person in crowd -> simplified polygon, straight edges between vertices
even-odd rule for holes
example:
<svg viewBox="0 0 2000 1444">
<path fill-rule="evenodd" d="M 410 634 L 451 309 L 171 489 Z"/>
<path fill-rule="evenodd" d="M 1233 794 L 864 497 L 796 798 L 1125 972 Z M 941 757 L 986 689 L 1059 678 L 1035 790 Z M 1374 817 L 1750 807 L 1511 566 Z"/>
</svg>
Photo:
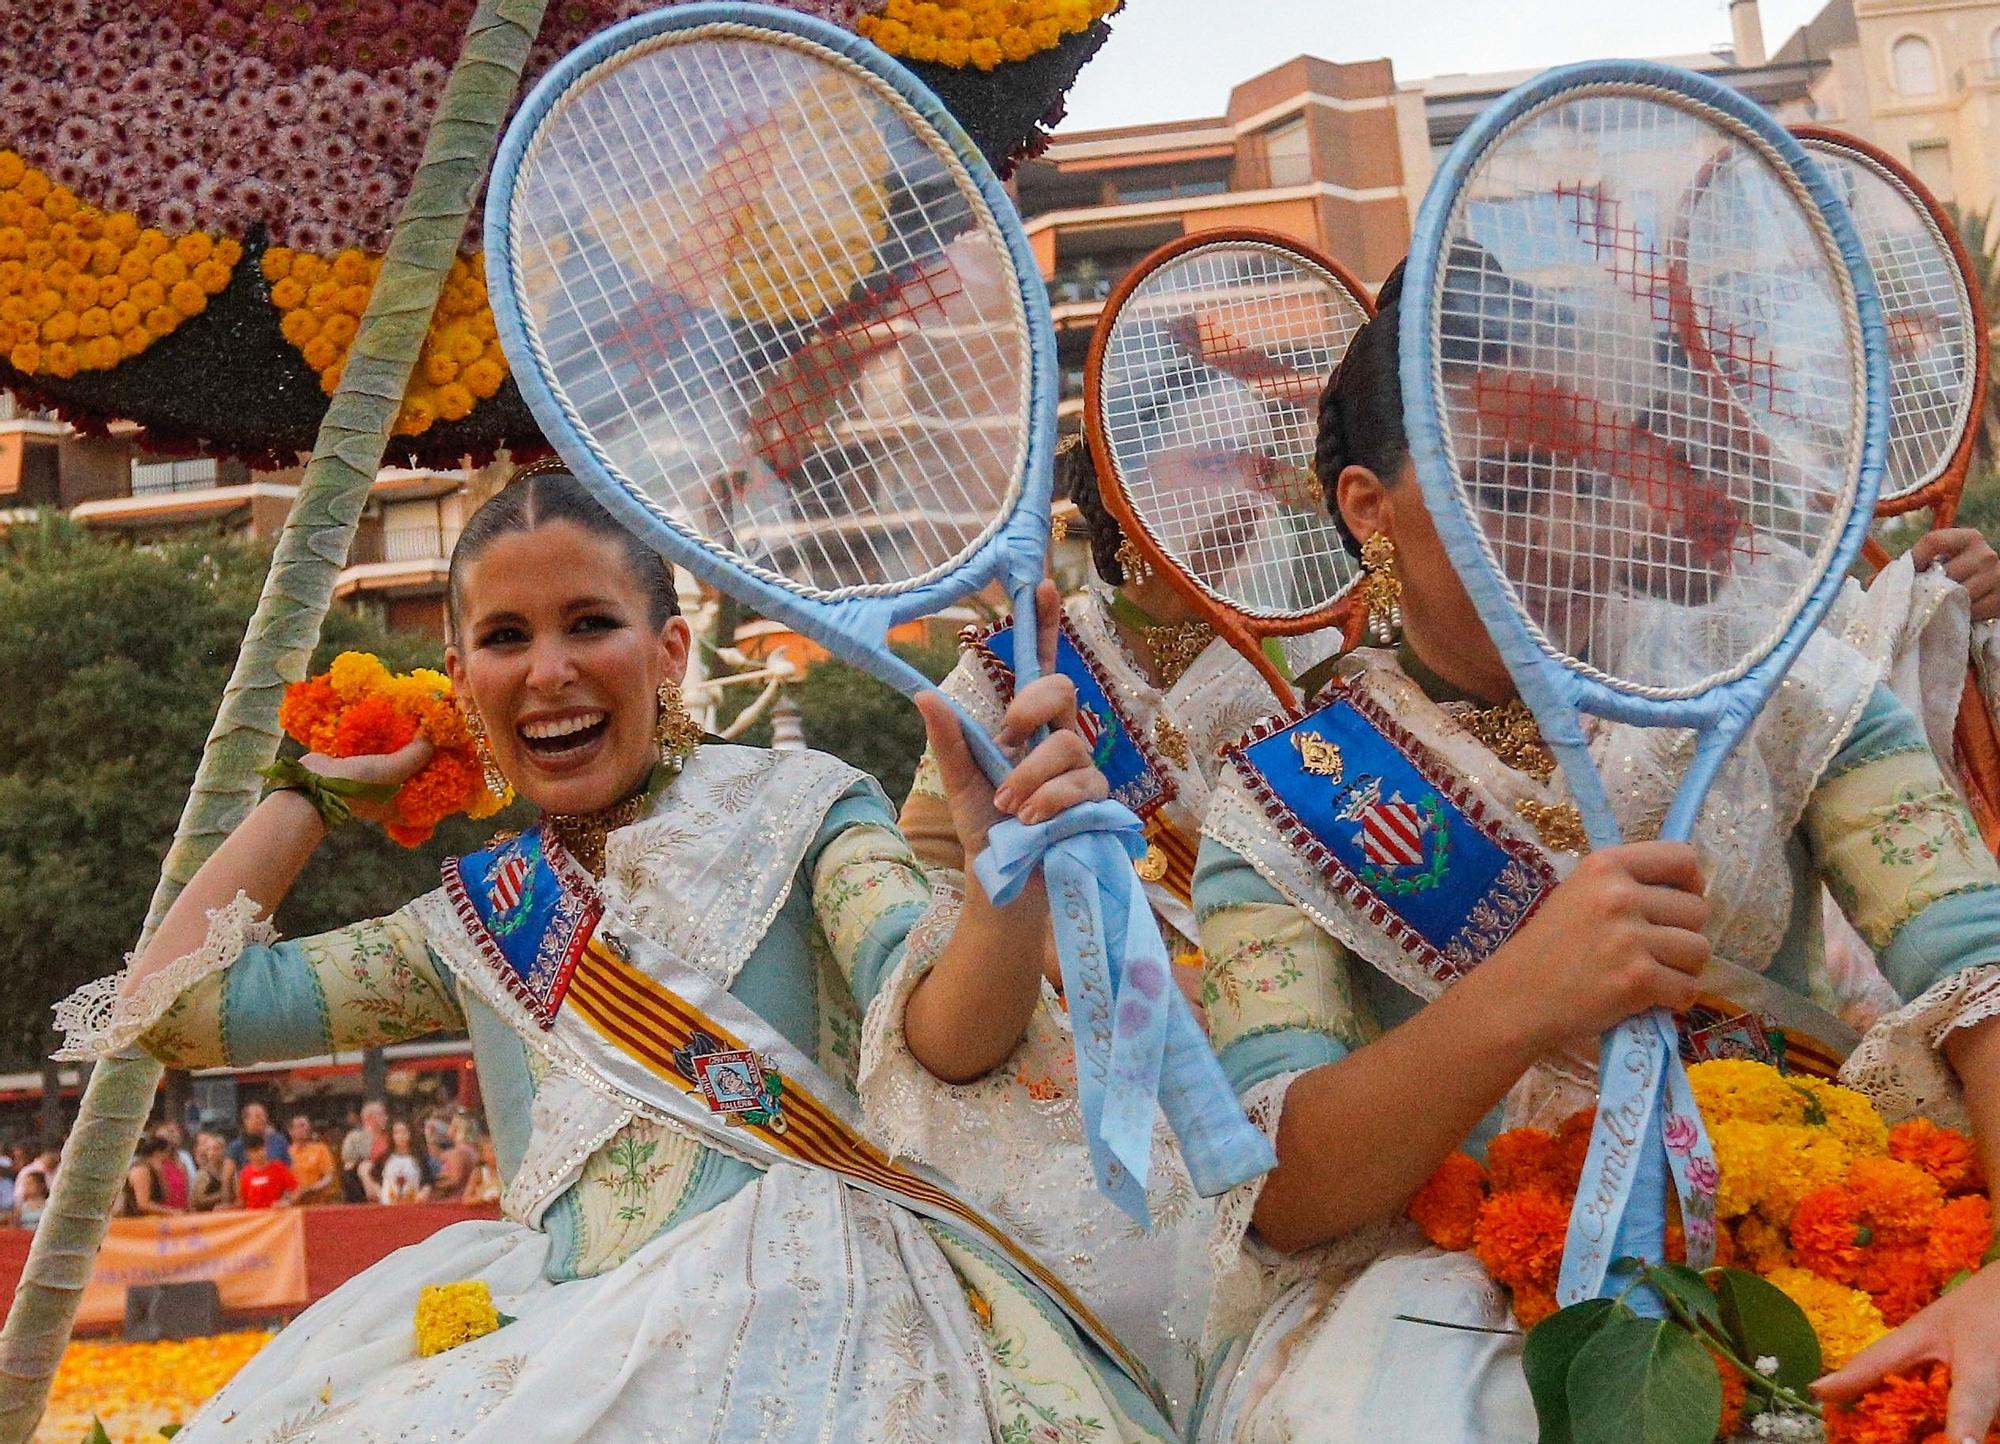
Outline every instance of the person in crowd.
<svg viewBox="0 0 2000 1444">
<path fill-rule="evenodd" d="M 407 1120 L 397 1119 L 390 1124 L 390 1151 L 379 1168 L 369 1165 L 367 1176 L 372 1199 L 383 1204 L 404 1204 L 429 1201 L 433 1193 L 429 1179 L 428 1152 L 422 1141 L 422 1136 Z"/>
<path fill-rule="evenodd" d="M 343 1196 L 348 1203 L 372 1202 L 363 1171 L 363 1166 L 372 1162 L 378 1166 L 387 1155 L 389 1146 L 387 1105 L 381 1099 L 369 1099 L 360 1108 L 358 1126 L 350 1129 L 342 1141 L 340 1156 Z"/>
<path fill-rule="evenodd" d="M 237 1173 L 238 1205 L 246 1210 L 288 1206 L 297 1200 L 299 1185 L 288 1164 L 271 1156 L 267 1134 L 245 1134 L 242 1138 L 246 1161 Z"/>
<path fill-rule="evenodd" d="M 1990 1168 L 2000 1160 L 2000 877 L 1918 727 L 1841 635 L 1822 630 L 1788 673 L 1786 705 L 1768 710 L 1709 795 L 1692 844 L 1644 842 L 1586 852 L 1552 757 L 1437 535 L 1405 441 L 1397 363 L 1400 274 L 1324 393 L 1317 471 L 1357 550 L 1395 558 L 1402 634 L 1389 646 L 1360 648 L 1309 681 L 1323 709 L 1293 724 L 1299 775 L 1264 781 L 1270 796 L 1311 798 L 1370 778 L 1334 776 L 1340 750 L 1409 760 L 1412 776 L 1450 779 L 1406 803 L 1454 807 L 1535 867 L 1472 891 L 1451 872 L 1419 908 L 1391 888 L 1358 901 L 1325 860 L 1362 856 L 1352 828 L 1294 829 L 1238 767 L 1226 773 L 1208 812 L 1196 882 L 1215 1044 L 1251 1116 L 1275 1141 L 1278 1169 L 1226 1199 L 1219 1212 L 1218 1335 L 1231 1342 L 1202 1415 L 1201 1440 L 1463 1444 L 1536 1439 L 1536 1422 L 1506 1301 L 1472 1255 L 1427 1249 L 1401 1218 L 1411 1197 L 1452 1149 L 1478 1150 L 1501 1124 L 1551 1124 L 1595 1102 L 1597 1036 L 1648 1007 L 1686 1011 L 1698 992 L 1754 986 L 1785 1028 L 1827 1037 L 1816 888 L 1826 878 L 1874 947 L 1902 1003 L 1860 1042 L 1847 1076 L 1882 1095 L 1968 1109 Z M 1986 1433 L 2000 1300 L 1999 1273 L 1971 1277 L 1821 1385 L 1836 1400 L 1915 1357 L 1958 1363 L 1953 1437 Z M 1662 812 L 1680 777 L 1665 733 L 1607 724 L 1590 737 L 1628 836 Z M 1588 526 L 1597 478 L 1530 447 L 1480 458 L 1482 485 L 1568 507 L 1569 524 Z M 1479 932 L 1450 966 L 1432 966 L 1410 942 L 1481 906 L 1526 920 L 1500 935 Z M 1518 342 L 1512 311 L 1453 308 L 1488 327 L 1470 365 L 1504 365 Z M 1748 549 L 1731 566 L 1775 565 L 1771 554 Z M 1574 552 L 1547 543 L 1552 576 Z"/>
<path fill-rule="evenodd" d="M 153 1130 L 168 1142 L 185 1175 L 191 1179 L 195 1166 L 190 1146 L 188 1129 L 180 1120 L 170 1117 L 163 1117 Z"/>
<path fill-rule="evenodd" d="M 40 1179 L 44 1197 L 52 1191 L 55 1175 L 59 1165 L 62 1144 L 60 1138 L 44 1138 L 38 1146 L 32 1159 L 18 1170 L 16 1178 L 17 1189 L 22 1181 L 32 1176 Z"/>
<path fill-rule="evenodd" d="M 189 1211 L 192 1170 L 183 1164 L 177 1126 L 169 1121 L 154 1126 L 153 1134 L 165 1146 L 156 1159 L 154 1169 L 163 1203 L 176 1213 Z"/>
<path fill-rule="evenodd" d="M 290 1167 L 297 1184 L 299 1204 L 306 1205 L 336 1201 L 339 1197 L 340 1179 L 339 1171 L 332 1149 L 319 1137 L 310 1116 L 296 1113 L 289 1121 Z"/>
<path fill-rule="evenodd" d="M 310 939 L 271 943 L 256 923 L 285 899 L 330 823 L 305 790 L 274 791 L 201 868 L 110 996 L 110 1013 L 65 1047 L 92 1057 L 135 1042 L 179 1067 L 306 1056 L 460 1028 L 468 1032 L 510 1173 L 508 1218 L 454 1224 L 353 1279 L 265 1347 L 188 1426 L 179 1444 L 235 1440 L 241 1423 L 330 1408 L 352 1436 L 706 1440 L 924 1438 L 998 1441 L 1044 1427 L 1101 1444 L 1163 1444 L 1174 1432 L 1123 1350 L 1043 1264 L 941 1183 L 867 1164 L 829 1023 L 853 1019 L 910 950 L 929 950 L 959 976 L 1049 931 L 1048 896 L 1036 880 L 1004 908 L 977 894 L 933 920 L 931 891 L 876 784 L 832 757 L 707 743 L 679 698 L 690 640 L 668 568 L 570 475 L 528 467 L 467 521 L 450 563 L 447 667 L 496 773 L 544 815 L 538 826 L 448 865 L 445 886 L 391 915 Z M 931 735 L 959 739 L 941 758 L 969 857 L 1003 814 L 1043 823 L 1106 794 L 1061 677 L 1019 688 L 998 739 L 1019 758 L 994 803 L 941 697 L 920 702 Z M 421 1284 L 485 1281 L 510 1323 L 427 1359 L 411 1350 L 411 1304 Z M 418 740 L 391 754 L 301 759 L 318 775 L 398 785 L 430 759 Z M 192 954 L 214 962 L 169 1000 L 139 984 Z"/>
<path fill-rule="evenodd" d="M 289 1166 L 291 1161 L 289 1141 L 281 1132 L 272 1126 L 268 1111 L 262 1103 L 251 1102 L 244 1105 L 240 1113 L 241 1133 L 230 1143 L 230 1155 L 240 1168 L 247 1164 L 247 1141 L 252 1135 L 265 1141 L 267 1157 L 272 1161 L 284 1163 Z"/>
<path fill-rule="evenodd" d="M 493 1140 L 476 1119 L 467 1118 L 467 1133 L 477 1151 L 477 1161 L 467 1185 L 462 1201 L 469 1204 L 487 1205 L 498 1202 L 502 1191 L 501 1177 Z"/>
<path fill-rule="evenodd" d="M 17 1180 L 13 1206 L 10 1214 L 11 1220 L 18 1228 L 33 1229 L 38 1225 L 48 1198 L 47 1174 L 37 1173 Z"/>
<path fill-rule="evenodd" d="M 196 1134 L 194 1150 L 196 1169 L 191 1182 L 190 1205 L 193 1211 L 203 1213 L 236 1208 L 239 1204 L 237 1164 L 229 1157 L 226 1141 L 220 1133 L 205 1127 Z"/>
<path fill-rule="evenodd" d="M 12 1215 L 17 1185 L 15 1151 L 18 1145 L 10 1145 L 5 1152 L 0 1152 L 0 1216 Z"/>
<path fill-rule="evenodd" d="M 171 1157 L 172 1147 L 157 1135 L 147 1134 L 140 1139 L 133 1161 L 128 1168 L 116 1211 L 118 1216 L 129 1217 L 175 1216 L 187 1210 L 167 1203 L 162 1177 L 162 1161 Z"/>
<path fill-rule="evenodd" d="M 469 1113 L 455 1113 L 445 1127 L 443 1151 L 433 1155 L 431 1197 L 433 1201 L 456 1202 L 463 1200 L 479 1163 L 479 1154 L 472 1140 L 476 1126 Z"/>
</svg>

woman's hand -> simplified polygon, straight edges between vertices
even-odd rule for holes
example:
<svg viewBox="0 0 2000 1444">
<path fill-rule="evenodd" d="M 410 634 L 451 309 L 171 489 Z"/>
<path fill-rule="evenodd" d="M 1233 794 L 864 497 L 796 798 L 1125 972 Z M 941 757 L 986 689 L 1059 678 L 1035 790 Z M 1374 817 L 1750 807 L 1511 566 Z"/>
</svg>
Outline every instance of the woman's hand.
<svg viewBox="0 0 2000 1444">
<path fill-rule="evenodd" d="M 917 698 L 959 838 L 968 860 L 984 849 L 990 828 L 1006 815 L 1030 824 L 1045 822 L 1073 805 L 1108 797 L 1108 785 L 1077 725 L 1074 683 L 1054 672 L 1061 597 L 1052 583 L 1044 580 L 1037 589 L 1036 604 L 1041 677 L 1016 691 L 995 740 L 1016 766 L 996 789 L 970 754 L 956 712 L 940 693 L 924 693 Z M 1046 728 L 1047 736 L 1028 749 L 1029 739 Z"/>
<path fill-rule="evenodd" d="M 310 752 L 300 759 L 301 766 L 321 777 L 398 788 L 430 761 L 436 750 L 429 741 L 420 736 L 391 753 L 335 757 Z M 350 811 L 362 820 L 379 823 L 390 819 L 393 810 L 388 802 L 370 802 L 360 798 L 347 799 Z"/>
<path fill-rule="evenodd" d="M 1970 1276 L 1888 1334 L 1855 1355 L 1846 1366 L 1814 1383 L 1813 1390 L 1833 1404 L 1852 1400 L 1887 1374 L 1934 1361 L 1950 1365 L 1951 1385 L 1944 1438 L 1951 1441 L 1983 1439 L 2000 1408 L 2000 1267 L 1990 1266 Z"/>
<path fill-rule="evenodd" d="M 1989 621 L 2000 617 L 2000 556 L 1979 531 L 1968 526 L 1929 532 L 1919 538 L 1910 553 L 1916 570 L 1923 571 L 1941 562 L 1948 578 L 1964 587 L 1970 596 L 1973 621 Z"/>
<path fill-rule="evenodd" d="M 1502 991 L 1529 1034 L 1544 1049 L 1593 1038 L 1625 1019 L 1655 1006 L 1684 1011 L 1697 997 L 1697 981 L 1710 958 L 1704 885 L 1695 851 L 1684 843 L 1650 842 L 1618 846 L 1587 854 L 1515 937 L 1465 980 Z"/>
</svg>

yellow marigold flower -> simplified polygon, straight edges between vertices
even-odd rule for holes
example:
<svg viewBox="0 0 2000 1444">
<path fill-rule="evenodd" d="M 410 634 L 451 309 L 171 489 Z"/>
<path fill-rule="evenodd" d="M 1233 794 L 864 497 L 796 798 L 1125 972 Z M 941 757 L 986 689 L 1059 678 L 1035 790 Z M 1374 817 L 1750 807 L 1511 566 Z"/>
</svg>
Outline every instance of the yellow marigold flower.
<svg viewBox="0 0 2000 1444">
<path fill-rule="evenodd" d="M 43 210 L 54 220 L 63 220 L 75 214 L 79 204 L 76 195 L 66 187 L 53 186 L 43 198 L 41 204 Z"/>
<path fill-rule="evenodd" d="M 346 285 L 339 293 L 338 304 L 340 308 L 357 317 L 365 311 L 372 289 L 368 283 Z"/>
<path fill-rule="evenodd" d="M 327 675 L 335 693 L 342 701 L 350 701 L 379 689 L 387 683 L 391 674 L 383 662 L 373 654 L 356 651 L 340 653 L 332 664 Z"/>
<path fill-rule="evenodd" d="M 134 285 L 151 278 L 151 263 L 146 257 L 135 251 L 129 251 L 123 255 L 116 269 L 116 275 L 129 285 Z"/>
<path fill-rule="evenodd" d="M 1868 1295 L 1799 1268 L 1780 1268 L 1768 1275 L 1771 1282 L 1801 1307 L 1820 1341 L 1824 1365 L 1829 1369 L 1840 1368 L 1860 1350 L 1889 1331 L 1880 1312 Z"/>
<path fill-rule="evenodd" d="M 1755 1208 L 1776 1224 L 1787 1223 L 1799 1199 L 1816 1187 L 1841 1181 L 1846 1172 L 1850 1155 L 1829 1130 L 1727 1119 L 1709 1128 L 1721 1177 L 1718 1188 L 1718 1214 L 1724 1218 L 1737 1218 Z"/>
<path fill-rule="evenodd" d="M 143 311 L 150 311 L 164 305 L 167 299 L 167 289 L 158 281 L 148 275 L 131 286 L 129 294 L 132 301 Z"/>
<path fill-rule="evenodd" d="M 13 150 L 0 150 L 0 188 L 13 188 L 19 184 L 25 173 L 27 168 L 21 156 Z"/>
<path fill-rule="evenodd" d="M 1796 1086 L 1803 1088 L 1818 1105 L 1825 1118 L 1825 1125 L 1856 1157 L 1879 1156 L 1887 1152 L 1888 1126 L 1874 1106 L 1864 1095 L 1834 1083 L 1810 1077 L 1800 1076 L 1790 1080 Z"/>
<path fill-rule="evenodd" d="M 126 300 L 129 294 L 130 288 L 123 280 L 113 274 L 96 277 L 98 285 L 98 304 L 108 307 L 113 307 Z"/>
<path fill-rule="evenodd" d="M 309 283 L 305 303 L 307 309 L 314 312 L 326 312 L 337 308 L 341 286 L 330 278 L 323 278 Z"/>
<path fill-rule="evenodd" d="M 339 365 L 344 359 L 343 347 L 323 333 L 310 339 L 300 348 L 302 357 L 307 365 L 317 372 Z"/>
<path fill-rule="evenodd" d="M 36 206 L 30 206 L 23 211 L 19 224 L 24 233 L 32 240 L 46 238 L 51 227 L 51 223 L 45 213 Z"/>
<path fill-rule="evenodd" d="M 319 333 L 319 322 L 310 309 L 298 309 L 285 312 L 280 324 L 281 333 L 293 346 L 302 348 Z"/>
<path fill-rule="evenodd" d="M 409 435 L 420 434 L 434 422 L 436 413 L 431 403 L 421 395 L 413 394 L 407 397 L 393 429 L 394 434 Z"/>
<path fill-rule="evenodd" d="M 356 249 L 349 249 L 341 252 L 333 260 L 331 269 L 333 278 L 342 286 L 364 284 L 371 279 L 367 258 L 362 252 Z"/>
<path fill-rule="evenodd" d="M 0 191 L 0 225 L 17 226 L 25 209 L 25 204 L 17 193 L 10 190 Z"/>
<path fill-rule="evenodd" d="M 210 294 L 219 293 L 227 285 L 231 269 L 212 256 L 194 266 L 190 276 L 192 280 Z"/>
<path fill-rule="evenodd" d="M 463 382 L 478 397 L 485 398 L 494 396 L 504 380 L 505 372 L 502 366 L 489 358 L 483 357 L 464 368 L 462 375 Z"/>
<path fill-rule="evenodd" d="M 173 308 L 186 318 L 200 314 L 208 303 L 208 294 L 192 280 L 182 280 L 172 286 L 169 296 Z"/>
<path fill-rule="evenodd" d="M 62 308 L 61 296 L 57 291 L 45 287 L 30 293 L 27 303 L 28 318 L 38 324 L 56 314 Z"/>
<path fill-rule="evenodd" d="M 154 337 L 142 324 L 121 331 L 118 338 L 119 351 L 121 359 L 129 359 L 143 352 L 151 343 Z"/>
<path fill-rule="evenodd" d="M 935 61 L 938 43 L 934 36 L 924 31 L 912 29 L 907 47 L 907 58 L 924 62 Z"/>
<path fill-rule="evenodd" d="M 76 313 L 66 310 L 58 310 L 43 322 L 40 330 L 41 338 L 47 342 L 62 342 L 70 340 L 76 335 L 78 319 Z"/>
<path fill-rule="evenodd" d="M 190 269 L 209 259 L 214 247 L 213 239 L 203 232 L 191 232 L 176 239 L 173 246 L 175 253 Z"/>
<path fill-rule="evenodd" d="M 76 267 L 66 259 L 54 256 L 45 264 L 45 282 L 52 288 L 60 291 L 66 289 L 70 283 L 76 279 L 78 274 Z"/>
<path fill-rule="evenodd" d="M 27 341 L 16 345 L 9 354 L 10 364 L 19 371 L 30 374 L 39 372 L 41 364 L 41 349 L 35 341 Z"/>
<path fill-rule="evenodd" d="M 93 251 L 92 243 L 79 237 L 73 236 L 67 240 L 56 243 L 60 257 L 80 274 L 86 273 L 90 267 Z"/>
<path fill-rule="evenodd" d="M 327 266 L 323 259 L 308 252 L 293 252 L 290 274 L 308 287 L 327 278 Z"/>
<path fill-rule="evenodd" d="M 1011 63 L 1027 59 L 1039 49 L 1028 31 L 1019 27 L 1009 27 L 1000 34 L 999 42 L 1002 55 Z"/>
<path fill-rule="evenodd" d="M 108 370 L 115 366 L 122 358 L 121 346 L 118 340 L 108 335 L 101 335 L 85 342 L 80 352 L 85 368 L 92 370 Z"/>
<path fill-rule="evenodd" d="M 122 334 L 139 326 L 142 316 L 141 308 L 131 299 L 123 299 L 112 305 L 109 310 L 110 330 Z"/>
<path fill-rule="evenodd" d="M 48 177 L 38 170 L 30 168 L 23 173 L 16 183 L 16 187 L 25 200 L 38 207 L 51 188 L 51 183 Z"/>
<path fill-rule="evenodd" d="M 171 248 L 171 243 L 164 233 L 156 228 L 148 227 L 141 231 L 134 243 L 134 248 L 147 257 L 150 262 L 168 253 Z"/>
<path fill-rule="evenodd" d="M 188 267 L 177 255 L 167 252 L 157 256 L 151 261 L 150 274 L 164 286 L 171 287 L 188 278 Z"/>
<path fill-rule="evenodd" d="M 100 301 L 100 288 L 97 279 L 86 274 L 74 276 L 63 288 L 66 305 L 71 309 L 81 312 L 98 306 Z"/>
<path fill-rule="evenodd" d="M 1793 1257 L 1785 1231 L 1770 1223 L 1757 1213 L 1752 1212 L 1739 1219 L 1734 1234 L 1737 1246 L 1752 1268 L 1758 1273 L 1767 1274 L 1776 1268 L 1792 1266 Z"/>
<path fill-rule="evenodd" d="M 45 240 L 31 239 L 26 242 L 22 257 L 30 269 L 41 271 L 52 265 L 56 259 L 54 247 Z"/>
<path fill-rule="evenodd" d="M 422 377 L 431 386 L 441 386 L 457 379 L 460 368 L 459 363 L 448 355 L 438 353 L 427 350 L 422 362 Z"/>
<path fill-rule="evenodd" d="M 136 216 L 129 212 L 119 211 L 106 216 L 104 222 L 104 239 L 124 247 L 133 242 L 141 232 Z"/>
<path fill-rule="evenodd" d="M 453 324 L 445 329 L 441 337 L 444 353 L 461 366 L 468 366 L 481 358 L 485 348 L 479 337 L 462 324 Z"/>
<path fill-rule="evenodd" d="M 273 284 L 271 294 L 273 304 L 282 312 L 291 312 L 302 306 L 306 299 L 306 288 L 296 277 L 288 274 Z"/>
<path fill-rule="evenodd" d="M 1689 1082 L 1704 1120 L 1710 1126 L 1733 1120 L 1763 1123 L 1803 1124 L 1810 1097 L 1795 1084 L 1766 1064 L 1744 1060 L 1716 1060 L 1696 1064 L 1687 1070 Z"/>
<path fill-rule="evenodd" d="M 424 1286 L 414 1316 L 417 1350 L 421 1356 L 430 1357 L 492 1333 L 501 1325 L 488 1285 L 480 1281 L 467 1281 L 453 1284 Z"/>
<path fill-rule="evenodd" d="M 936 57 L 938 63 L 957 68 L 964 67 L 970 55 L 970 46 L 967 41 L 961 39 L 943 38 L 938 41 Z"/>
<path fill-rule="evenodd" d="M 147 311 L 144 322 L 145 329 L 150 332 L 155 339 L 171 333 L 183 319 L 179 313 L 169 306 L 163 304 L 152 308 Z"/>
<path fill-rule="evenodd" d="M 320 329 L 320 335 L 328 339 L 344 352 L 358 330 L 358 318 L 345 312 L 337 312 L 323 319 Z"/>
<path fill-rule="evenodd" d="M 279 247 L 271 247 L 265 251 L 260 260 L 260 271 L 267 280 L 274 283 L 287 279 L 292 273 L 294 253 L 289 248 Z"/>
<path fill-rule="evenodd" d="M 233 238 L 221 237 L 215 241 L 211 259 L 228 268 L 233 268 L 241 258 L 242 252 L 241 244 Z"/>
<path fill-rule="evenodd" d="M 102 278 L 114 278 L 125 253 L 113 242 L 101 239 L 93 244 L 89 268 L 92 273 Z"/>
<path fill-rule="evenodd" d="M 49 373 L 64 379 L 75 375 L 81 366 L 81 359 L 73 346 L 66 342 L 54 342 L 45 347 L 43 353 L 43 365 Z"/>
<path fill-rule="evenodd" d="M 112 329 L 110 313 L 104 307 L 90 306 L 79 313 L 77 319 L 77 334 L 87 340 L 101 338 L 107 335 Z"/>
<path fill-rule="evenodd" d="M 472 393 L 463 383 L 451 382 L 437 389 L 435 405 L 438 416 L 447 421 L 462 420 L 474 407 L 474 398 Z"/>
</svg>

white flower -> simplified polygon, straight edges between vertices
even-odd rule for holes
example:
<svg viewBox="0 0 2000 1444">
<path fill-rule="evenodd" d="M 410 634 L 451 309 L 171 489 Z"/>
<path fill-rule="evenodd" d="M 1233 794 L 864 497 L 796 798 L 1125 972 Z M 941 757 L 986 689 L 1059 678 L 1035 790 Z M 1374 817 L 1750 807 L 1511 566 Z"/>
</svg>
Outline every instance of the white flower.
<svg viewBox="0 0 2000 1444">
<path fill-rule="evenodd" d="M 1775 1377 L 1781 1364 L 1776 1356 L 1763 1355 L 1756 1358 L 1754 1365 L 1756 1372 L 1764 1377 L 1769 1378 Z"/>
</svg>

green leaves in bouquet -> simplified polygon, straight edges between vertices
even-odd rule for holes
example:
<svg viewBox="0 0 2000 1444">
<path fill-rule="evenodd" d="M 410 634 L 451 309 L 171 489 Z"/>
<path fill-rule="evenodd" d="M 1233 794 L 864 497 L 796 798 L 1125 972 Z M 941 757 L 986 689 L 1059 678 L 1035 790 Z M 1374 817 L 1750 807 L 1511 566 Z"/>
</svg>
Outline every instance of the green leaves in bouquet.
<svg viewBox="0 0 2000 1444">
<path fill-rule="evenodd" d="M 1820 1347 L 1803 1313 L 1792 1300 L 1759 1276 L 1725 1268 L 1704 1274 L 1677 1264 L 1649 1265 L 1626 1259 L 1614 1271 L 1628 1277 L 1621 1295 L 1574 1304 L 1541 1321 L 1527 1336 L 1522 1362 L 1539 1421 L 1539 1444 L 1710 1444 L 1720 1424 L 1724 1397 L 1718 1367 L 1734 1369 L 1744 1378 L 1750 1412 L 1818 1413 L 1805 1387 L 1820 1373 Z M 1665 1319 L 1643 1318 L 1625 1302 L 1639 1288 L 1649 1288 L 1668 1308 Z M 1759 1373 L 1756 1364 L 1776 1359 L 1775 1372 Z"/>
</svg>

